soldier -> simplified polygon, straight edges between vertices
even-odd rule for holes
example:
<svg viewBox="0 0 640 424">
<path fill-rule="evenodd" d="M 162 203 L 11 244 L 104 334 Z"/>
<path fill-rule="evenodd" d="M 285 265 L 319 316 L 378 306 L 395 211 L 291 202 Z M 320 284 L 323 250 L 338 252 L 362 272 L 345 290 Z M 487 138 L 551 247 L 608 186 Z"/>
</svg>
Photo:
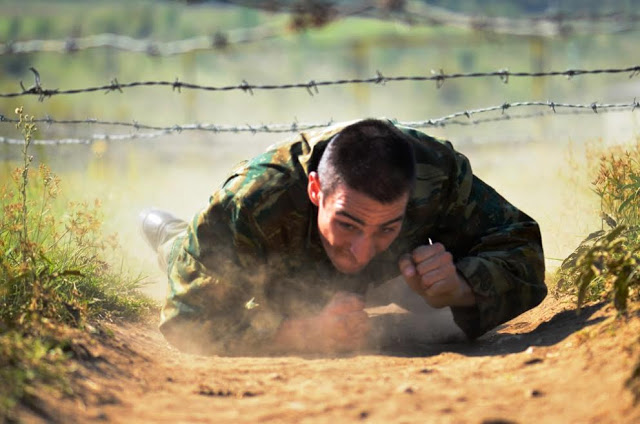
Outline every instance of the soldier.
<svg viewBox="0 0 640 424">
<path fill-rule="evenodd" d="M 370 284 L 378 285 L 401 274 L 413 294 L 435 308 L 450 307 L 456 323 L 471 340 L 539 304 L 546 295 L 543 252 L 538 224 L 473 174 L 468 160 L 449 143 L 385 120 L 368 119 L 318 132 L 305 132 L 240 165 L 211 196 L 209 205 L 188 224 L 165 212 L 152 209 L 141 213 L 143 232 L 168 273 L 169 293 L 162 311 L 160 329 L 168 341 L 182 350 L 201 353 L 232 354 L 256 352 L 322 352 L 353 351 L 365 347 L 371 327 L 362 296 Z"/>
</svg>

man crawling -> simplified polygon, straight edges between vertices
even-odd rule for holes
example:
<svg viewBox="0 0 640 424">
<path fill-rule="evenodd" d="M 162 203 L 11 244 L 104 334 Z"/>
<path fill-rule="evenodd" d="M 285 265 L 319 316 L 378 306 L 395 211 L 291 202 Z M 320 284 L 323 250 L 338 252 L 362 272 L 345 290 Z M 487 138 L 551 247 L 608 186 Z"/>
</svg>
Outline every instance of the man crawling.
<svg viewBox="0 0 640 424">
<path fill-rule="evenodd" d="M 169 342 L 184 351 L 215 354 L 249 354 L 253 352 L 346 352 L 366 348 L 372 323 L 364 308 L 363 295 L 370 285 L 379 285 L 399 275 L 417 298 L 436 308 L 450 307 L 456 324 L 472 339 L 539 304 L 546 295 L 543 252 L 538 224 L 474 175 L 467 159 L 446 142 L 412 129 L 399 127 L 386 120 L 368 119 L 318 132 L 305 132 L 238 166 L 212 195 L 208 206 L 187 223 L 155 208 L 140 214 L 147 241 L 156 249 L 169 277 L 169 293 L 162 311 L 160 329 Z"/>
</svg>

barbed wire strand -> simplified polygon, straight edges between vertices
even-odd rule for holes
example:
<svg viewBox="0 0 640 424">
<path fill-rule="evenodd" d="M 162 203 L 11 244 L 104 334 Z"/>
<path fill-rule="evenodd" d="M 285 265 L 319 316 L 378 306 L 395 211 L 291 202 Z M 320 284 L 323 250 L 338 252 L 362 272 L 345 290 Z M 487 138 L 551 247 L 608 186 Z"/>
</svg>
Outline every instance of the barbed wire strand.
<svg viewBox="0 0 640 424">
<path fill-rule="evenodd" d="M 36 53 L 41 52 L 74 53 L 84 50 L 102 48 L 111 48 L 122 51 L 147 54 L 153 56 L 170 56 L 210 50 L 220 50 L 240 44 L 256 43 L 302 32 L 307 27 L 296 23 L 295 18 L 291 23 L 268 24 L 252 27 L 217 31 L 212 34 L 171 41 L 162 41 L 148 38 L 144 39 L 138 39 L 124 35 L 109 33 L 91 35 L 84 37 L 70 37 L 60 39 L 13 41 L 5 43 L 0 43 L 0 55 Z M 337 9 L 326 9 L 331 11 L 332 20 L 358 15 L 373 7 L 368 1 L 361 4 L 348 7 L 343 7 L 338 14 Z M 324 25 L 329 20 L 320 21 L 316 19 L 312 26 L 316 27 Z"/>
<path fill-rule="evenodd" d="M 171 41 L 162 41 L 148 38 L 139 39 L 124 35 L 109 33 L 91 35 L 84 37 L 70 37 L 63 39 L 38 39 L 0 43 L 0 56 L 4 55 L 38 53 L 47 52 L 72 54 L 84 50 L 107 48 L 133 53 L 142 53 L 151 56 L 169 56 L 208 51 L 218 51 L 235 45 L 262 42 L 294 33 L 296 29 L 268 27 L 262 27 L 217 31 L 212 34 Z M 470 16 L 453 13 L 419 13 L 406 11 L 404 16 L 396 19 L 412 25 L 449 26 L 478 31 L 525 36 L 540 36 L 549 37 L 578 32 L 594 33 L 592 26 L 581 30 L 574 22 L 600 23 L 605 22 L 615 23 L 619 27 L 608 32 L 629 30 L 632 24 L 640 20 L 640 15 L 617 13 L 607 14 L 606 16 L 575 18 L 559 14 L 555 16 L 514 19 Z M 362 12 L 362 15 L 381 18 L 381 12 Z"/>
<path fill-rule="evenodd" d="M 563 71 L 531 72 L 513 72 L 506 69 L 489 72 L 455 73 L 445 74 L 442 69 L 438 71 L 431 70 L 432 75 L 404 76 L 385 76 L 378 70 L 376 77 L 317 81 L 313 80 L 303 83 L 267 84 L 251 84 L 244 80 L 238 85 L 216 86 L 202 85 L 179 81 L 177 77 L 174 81 L 137 81 L 125 83 L 121 83 L 115 78 L 108 85 L 63 90 L 43 88 L 39 72 L 34 67 L 28 68 L 34 73 L 34 84 L 29 88 L 25 88 L 21 80 L 20 83 L 23 92 L 5 93 L 0 93 L 0 98 L 12 98 L 31 95 L 38 96 L 40 101 L 56 95 L 71 95 L 84 93 L 101 92 L 109 93 L 115 91 L 123 92 L 123 89 L 137 87 L 150 87 L 163 86 L 170 87 L 174 90 L 188 89 L 218 92 L 241 91 L 253 95 L 254 91 L 261 90 L 275 90 L 304 89 L 312 96 L 319 93 L 319 87 L 338 86 L 356 84 L 370 84 L 383 85 L 389 82 L 405 82 L 410 81 L 417 82 L 434 81 L 437 88 L 441 88 L 446 80 L 457 79 L 498 77 L 506 85 L 512 77 L 528 77 L 533 78 L 563 76 L 571 79 L 576 76 L 587 75 L 613 74 L 628 73 L 630 78 L 640 75 L 640 65 L 622 68 L 584 69 L 571 69 Z"/>
<path fill-rule="evenodd" d="M 237 0 L 223 3 L 265 10 L 271 12 L 282 12 L 291 14 L 298 21 L 324 24 L 348 16 L 364 16 L 387 21 L 398 21 L 413 26 L 447 26 L 477 32 L 522 36 L 546 37 L 567 36 L 573 34 L 617 33 L 632 30 L 640 19 L 640 14 L 623 10 L 601 13 L 554 11 L 540 15 L 517 17 L 478 15 L 471 15 L 419 1 L 394 1 L 366 2 L 358 9 L 347 12 L 344 4 L 334 1 L 297 2 L 289 5 L 273 2 Z M 207 3 L 220 3 L 215 1 Z"/>
<path fill-rule="evenodd" d="M 243 2 L 250 7 L 276 12 L 286 12 L 292 14 L 293 20 L 291 25 L 265 25 L 256 27 L 217 31 L 212 34 L 171 41 L 161 41 L 153 39 L 138 39 L 124 35 L 108 33 L 59 39 L 12 41 L 0 44 L 0 55 L 21 54 L 44 52 L 71 53 L 89 49 L 108 48 L 153 56 L 170 56 L 202 51 L 219 50 L 238 44 L 254 43 L 268 40 L 304 30 L 308 27 L 321 27 L 330 22 L 354 16 L 365 16 L 383 20 L 401 21 L 412 26 L 446 26 L 460 28 L 476 32 L 486 32 L 522 36 L 554 37 L 578 33 L 617 32 L 632 30 L 640 19 L 640 14 L 619 11 L 602 14 L 574 13 L 558 12 L 546 15 L 517 18 L 474 16 L 419 2 L 387 2 L 377 5 L 367 2 L 350 8 L 340 7 L 328 2 L 322 7 L 313 4 L 306 10 L 303 4 L 288 8 L 260 7 L 266 2 Z M 611 26 L 594 30 L 594 24 L 607 24 Z"/>
<path fill-rule="evenodd" d="M 136 53 L 143 53 L 153 56 L 170 56 L 208 50 L 220 50 L 238 44 L 245 44 L 263 41 L 283 36 L 290 31 L 285 27 L 276 27 L 272 25 L 266 25 L 258 27 L 223 31 L 218 31 L 211 35 L 205 35 L 179 40 L 165 42 L 149 39 L 136 39 L 128 36 L 109 33 L 100 34 L 83 37 L 72 37 L 62 40 L 34 40 L 0 43 L 0 55 L 19 54 L 42 52 L 73 53 L 83 50 L 102 48 L 112 48 L 118 50 Z"/>
<path fill-rule="evenodd" d="M 629 111 L 633 112 L 640 109 L 640 103 L 635 99 L 630 103 L 606 104 L 597 103 L 581 104 L 558 103 L 549 101 L 545 102 L 518 102 L 456 112 L 439 118 L 419 121 L 393 121 L 400 125 L 414 128 L 443 127 L 449 125 L 456 125 L 465 126 L 509 120 L 534 118 L 550 115 L 573 115 Z M 49 124 L 88 124 L 131 127 L 137 130 L 157 130 L 153 132 L 136 132 L 128 134 L 97 134 L 84 138 L 68 138 L 56 140 L 33 140 L 33 144 L 50 144 L 54 145 L 71 144 L 89 144 L 97 140 L 112 141 L 123 141 L 139 139 L 152 139 L 185 131 L 201 131 L 219 133 L 292 133 L 314 129 L 326 128 L 336 124 L 333 120 L 323 123 L 261 124 L 248 124 L 240 126 L 206 124 L 197 124 L 175 125 L 168 127 L 155 126 L 133 122 L 104 121 L 95 119 L 77 120 L 57 120 L 50 117 L 36 119 L 32 122 Z M 548 110 L 535 113 L 512 115 L 506 114 L 507 110 L 524 107 L 544 107 Z M 471 120 L 471 116 L 487 113 L 501 111 L 501 115 L 495 117 Z M 24 140 L 0 137 L 0 144 L 22 144 Z M 15 123 L 18 121 L 0 114 L 0 123 Z M 458 120 L 464 116 L 468 120 Z"/>
<path fill-rule="evenodd" d="M 617 33 L 629 31 L 636 28 L 640 15 L 636 13 L 619 11 L 603 14 L 573 13 L 559 12 L 543 15 L 517 18 L 505 17 L 495 17 L 483 15 L 470 15 L 444 8 L 427 4 L 423 2 L 408 2 L 403 11 L 405 22 L 415 25 L 424 24 L 435 26 L 442 26 L 453 27 L 474 32 L 483 32 L 508 35 L 549 38 L 579 34 Z"/>
<path fill-rule="evenodd" d="M 439 26 L 454 27 L 470 31 L 520 36 L 548 37 L 565 36 L 576 34 L 617 33 L 632 30 L 640 19 L 640 14 L 621 10 L 600 14 L 584 12 L 570 12 L 556 11 L 542 15 L 526 16 L 517 18 L 482 15 L 471 15 L 418 1 L 395 1 L 369 2 L 357 12 L 350 15 L 343 12 L 344 5 L 334 1 L 299 2 L 287 5 L 270 2 L 240 0 L 224 2 L 265 10 L 271 12 L 282 12 L 289 13 L 296 19 L 303 22 L 307 21 L 325 23 L 347 16 L 364 16 L 381 20 L 398 21 L 413 26 Z"/>
</svg>

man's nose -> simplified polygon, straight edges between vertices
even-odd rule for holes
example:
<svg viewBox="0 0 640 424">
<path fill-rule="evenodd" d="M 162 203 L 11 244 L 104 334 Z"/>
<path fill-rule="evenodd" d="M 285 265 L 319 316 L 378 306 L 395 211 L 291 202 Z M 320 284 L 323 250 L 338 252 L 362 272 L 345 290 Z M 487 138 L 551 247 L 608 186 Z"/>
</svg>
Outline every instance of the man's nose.
<svg viewBox="0 0 640 424">
<path fill-rule="evenodd" d="M 363 235 L 361 235 L 352 240 L 350 251 L 356 260 L 359 264 L 363 265 L 369 262 L 375 255 L 375 247 L 372 239 Z"/>
</svg>

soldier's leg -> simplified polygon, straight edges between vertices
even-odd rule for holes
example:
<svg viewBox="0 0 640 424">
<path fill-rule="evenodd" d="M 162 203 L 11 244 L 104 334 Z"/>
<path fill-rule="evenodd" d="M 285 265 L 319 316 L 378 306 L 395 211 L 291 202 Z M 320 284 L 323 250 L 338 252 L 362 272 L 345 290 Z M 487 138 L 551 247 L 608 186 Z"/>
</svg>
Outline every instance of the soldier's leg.
<svg viewBox="0 0 640 424">
<path fill-rule="evenodd" d="M 188 226 L 187 222 L 176 217 L 169 212 L 153 208 L 142 211 L 139 216 L 141 224 L 142 232 L 148 244 L 158 254 L 158 262 L 162 270 L 166 270 L 167 266 L 167 259 L 176 238 L 182 236 L 186 231 Z"/>
</svg>

